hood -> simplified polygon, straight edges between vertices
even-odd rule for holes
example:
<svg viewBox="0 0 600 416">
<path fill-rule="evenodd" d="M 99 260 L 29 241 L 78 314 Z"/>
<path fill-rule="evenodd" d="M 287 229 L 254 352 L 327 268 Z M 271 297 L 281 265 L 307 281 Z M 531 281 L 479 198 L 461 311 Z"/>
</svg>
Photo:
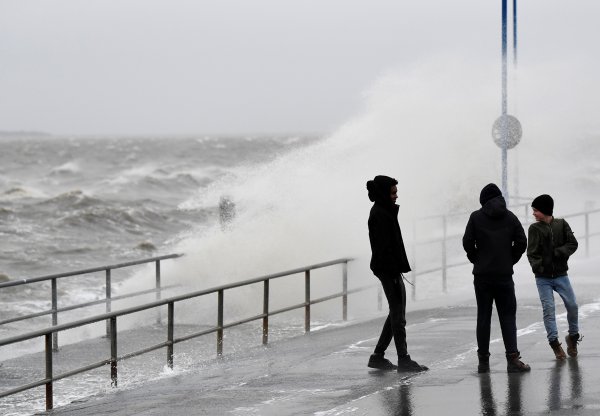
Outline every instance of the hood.
<svg viewBox="0 0 600 416">
<path fill-rule="evenodd" d="M 484 205 L 490 200 L 500 195 L 502 195 L 502 193 L 498 187 L 498 186 L 493 183 L 491 183 L 487 185 L 481 190 L 480 197 L 480 203 L 482 206 Z"/>
<path fill-rule="evenodd" d="M 481 209 L 484 214 L 492 218 L 499 218 L 504 216 L 508 212 L 506 204 L 504 197 L 500 195 L 488 200 L 482 207 Z"/>
<path fill-rule="evenodd" d="M 381 175 L 377 175 L 374 179 L 367 182 L 368 197 L 371 201 L 387 207 L 392 207 L 395 205 L 390 196 L 390 189 L 398 183 L 396 179 L 387 176 Z"/>
</svg>

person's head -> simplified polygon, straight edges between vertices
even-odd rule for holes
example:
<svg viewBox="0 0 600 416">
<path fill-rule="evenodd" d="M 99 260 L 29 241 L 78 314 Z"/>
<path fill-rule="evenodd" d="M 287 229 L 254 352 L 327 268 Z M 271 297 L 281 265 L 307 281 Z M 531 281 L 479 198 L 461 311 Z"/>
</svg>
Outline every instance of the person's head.
<svg viewBox="0 0 600 416">
<path fill-rule="evenodd" d="M 377 202 L 385 204 L 395 204 L 398 197 L 397 194 L 397 186 L 398 182 L 396 179 L 382 175 L 377 175 L 374 179 L 367 182 L 367 187 L 369 199 L 373 202 Z"/>
<path fill-rule="evenodd" d="M 531 206 L 533 210 L 533 215 L 537 222 L 548 222 L 552 218 L 553 212 L 554 202 L 551 196 L 546 194 L 542 194 L 533 200 Z"/>
<path fill-rule="evenodd" d="M 502 193 L 498 187 L 498 186 L 493 183 L 491 183 L 487 185 L 481 190 L 480 197 L 480 203 L 482 206 L 492 199 L 502 195 Z"/>
</svg>

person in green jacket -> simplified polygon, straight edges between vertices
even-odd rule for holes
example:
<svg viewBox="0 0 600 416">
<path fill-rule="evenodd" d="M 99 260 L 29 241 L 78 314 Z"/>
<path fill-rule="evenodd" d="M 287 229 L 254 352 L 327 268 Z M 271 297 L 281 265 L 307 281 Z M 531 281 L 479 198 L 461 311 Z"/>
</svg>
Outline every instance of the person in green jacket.
<svg viewBox="0 0 600 416">
<path fill-rule="evenodd" d="M 554 201 L 550 195 L 544 194 L 535 198 L 531 204 L 536 222 L 530 225 L 528 232 L 528 239 L 527 256 L 536 279 L 536 283 L 543 311 L 543 319 L 548 341 L 558 360 L 564 360 L 566 355 L 558 339 L 558 333 L 555 314 L 554 292 L 557 292 L 562 299 L 567 310 L 568 334 L 565 339 L 569 356 L 576 357 L 578 353 L 577 347 L 581 338 L 578 325 L 578 307 L 575 295 L 568 276 L 568 259 L 577 249 L 578 243 L 567 221 L 553 216 Z"/>
</svg>

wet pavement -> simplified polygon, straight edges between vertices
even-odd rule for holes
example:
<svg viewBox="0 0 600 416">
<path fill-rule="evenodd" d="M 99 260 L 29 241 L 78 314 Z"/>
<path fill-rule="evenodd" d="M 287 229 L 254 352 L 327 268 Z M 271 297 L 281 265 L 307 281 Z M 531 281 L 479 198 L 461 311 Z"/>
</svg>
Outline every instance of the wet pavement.
<svg viewBox="0 0 600 416">
<path fill-rule="evenodd" d="M 408 349 L 414 359 L 429 366 L 431 371 L 418 374 L 401 374 L 368 369 L 366 363 L 377 339 L 383 318 L 344 325 L 273 343 L 266 347 L 250 347 L 245 351 L 204 362 L 192 371 L 147 383 L 132 389 L 119 389 L 53 410 L 52 415 L 253 415 L 433 415 L 600 415 L 600 309 L 598 284 L 575 287 L 580 293 L 580 328 L 585 337 L 581 344 L 579 357 L 557 363 L 545 337 L 539 302 L 536 298 L 520 299 L 518 317 L 519 345 L 524 361 L 531 365 L 532 372 L 524 374 L 508 374 L 496 314 L 492 322 L 491 369 L 490 374 L 477 374 L 475 331 L 476 308 L 473 300 L 459 306 L 408 312 Z M 558 322 L 563 338 L 566 327 L 564 308 L 557 306 Z M 393 344 L 387 357 L 394 359 Z"/>
</svg>

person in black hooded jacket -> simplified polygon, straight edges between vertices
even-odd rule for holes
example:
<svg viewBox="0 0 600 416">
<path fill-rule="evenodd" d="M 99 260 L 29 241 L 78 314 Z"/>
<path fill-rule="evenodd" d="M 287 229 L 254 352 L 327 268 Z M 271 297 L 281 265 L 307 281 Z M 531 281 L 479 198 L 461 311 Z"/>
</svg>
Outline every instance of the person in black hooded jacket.
<svg viewBox="0 0 600 416">
<path fill-rule="evenodd" d="M 517 347 L 516 324 L 516 312 L 517 308 L 513 278 L 513 265 L 519 261 L 527 246 L 527 242 L 523 228 L 517 217 L 507 209 L 505 200 L 497 186 L 491 183 L 483 188 L 480 194 L 481 208 L 470 215 L 463 238 L 463 246 L 469 260 L 473 265 L 474 285 L 477 304 L 477 326 L 476 330 L 479 362 L 478 372 L 482 373 L 489 372 L 489 358 L 490 328 L 493 303 L 495 302 L 506 352 L 508 372 L 521 372 L 530 370 L 529 366 L 520 361 L 520 354 Z"/>
<path fill-rule="evenodd" d="M 411 270 L 406 253 L 400 228 L 397 217 L 399 208 L 395 203 L 397 196 L 397 181 L 387 176 L 380 175 L 367 182 L 368 197 L 374 203 L 371 209 L 368 221 L 369 237 L 372 253 L 370 267 L 373 272 L 380 281 L 389 305 L 389 312 L 374 352 L 369 359 L 368 366 L 372 368 L 391 370 L 395 369 L 399 372 L 408 371 L 423 371 L 429 369 L 419 364 L 411 359 L 407 352 L 406 335 L 406 320 L 405 316 L 406 304 L 406 291 L 402 274 Z M 393 337 L 398 355 L 398 366 L 393 365 L 390 361 L 384 358 L 384 354 Z"/>
</svg>

